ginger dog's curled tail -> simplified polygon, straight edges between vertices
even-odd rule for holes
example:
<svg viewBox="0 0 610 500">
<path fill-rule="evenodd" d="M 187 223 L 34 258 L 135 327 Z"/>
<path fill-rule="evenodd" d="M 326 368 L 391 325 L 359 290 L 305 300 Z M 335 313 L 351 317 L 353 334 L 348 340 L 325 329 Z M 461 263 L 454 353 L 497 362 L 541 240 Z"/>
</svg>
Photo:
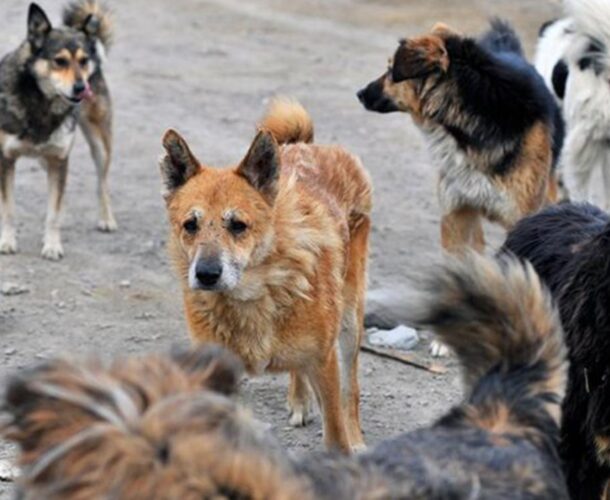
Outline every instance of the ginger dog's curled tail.
<svg viewBox="0 0 610 500">
<path fill-rule="evenodd" d="M 75 0 L 67 5 L 63 11 L 63 25 L 81 30 L 100 41 L 106 51 L 110 48 L 113 40 L 113 25 L 111 12 L 105 5 L 100 3 L 96 0 Z"/>
<path fill-rule="evenodd" d="M 550 297 L 531 265 L 508 259 L 497 261 L 470 254 L 462 260 L 448 260 L 427 278 L 410 305 L 410 316 L 414 324 L 432 328 L 456 353 L 463 367 L 464 377 L 470 395 L 466 406 L 477 423 L 498 424 L 498 418 L 504 418 L 519 428 L 515 422 L 527 422 L 543 426 L 547 423 L 558 425 L 560 418 L 560 404 L 565 391 L 567 366 L 566 353 L 560 320 Z"/>
<path fill-rule="evenodd" d="M 306 143 L 312 143 L 314 138 L 314 131 L 312 119 L 306 110 L 298 101 L 284 97 L 277 97 L 272 100 L 264 117 L 258 125 L 258 128 L 270 132 L 279 144 L 286 144 L 303 142 Z"/>
</svg>

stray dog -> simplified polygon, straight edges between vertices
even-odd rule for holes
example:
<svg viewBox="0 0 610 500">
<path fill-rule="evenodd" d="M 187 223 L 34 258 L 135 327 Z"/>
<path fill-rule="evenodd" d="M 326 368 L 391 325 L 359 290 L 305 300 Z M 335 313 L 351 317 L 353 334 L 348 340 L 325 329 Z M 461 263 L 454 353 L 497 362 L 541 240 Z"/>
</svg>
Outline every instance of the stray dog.
<svg viewBox="0 0 610 500">
<path fill-rule="evenodd" d="M 530 261 L 552 292 L 558 305 L 566 337 L 570 362 L 569 380 L 563 411 L 560 449 L 568 484 L 573 498 L 599 500 L 610 473 L 610 217 L 604 212 L 589 204 L 566 204 L 549 208 L 518 223 L 508 236 L 502 251 Z"/>
<path fill-rule="evenodd" d="M 415 301 L 415 320 L 432 327 L 455 349 L 463 366 L 468 396 L 433 425 L 381 443 L 373 451 L 350 457 L 337 453 L 318 453 L 297 457 L 280 446 L 277 441 L 229 397 L 239 376 L 235 360 L 222 351 L 200 348 L 191 353 L 127 360 L 106 368 L 97 364 L 51 362 L 10 379 L 3 407 L 9 418 L 3 434 L 20 446 L 23 475 L 18 484 L 22 500 L 43 498 L 68 500 L 106 498 L 123 499 L 250 499 L 254 500 L 325 499 L 491 499 L 500 500 L 569 499 L 556 450 L 561 399 L 565 385 L 565 352 L 559 320 L 533 269 L 514 262 L 498 264 L 478 256 L 465 263 L 456 261 L 444 266 L 427 279 L 422 296 Z"/>
<path fill-rule="evenodd" d="M 14 189 L 15 163 L 22 156 L 37 157 L 47 170 L 49 193 L 42 256 L 52 260 L 60 259 L 64 254 L 60 233 L 60 215 L 68 169 L 68 156 L 72 148 L 77 122 L 87 139 L 97 171 L 100 208 L 99 230 L 106 231 L 116 230 L 116 223 L 111 210 L 107 182 L 112 142 L 111 137 L 111 100 L 102 71 L 104 52 L 111 40 L 111 21 L 108 13 L 93 0 L 78 0 L 65 7 L 63 15 L 63 27 L 53 28 L 44 11 L 34 3 L 30 5 L 27 24 L 28 32 L 26 40 L 14 51 L 5 56 L 0 63 L 0 209 L 2 220 L 2 230 L 0 236 L 0 253 L 8 254 L 17 252 L 16 230 L 14 220 Z"/>
<path fill-rule="evenodd" d="M 509 229 L 524 215 L 536 211 L 547 201 L 555 201 L 558 196 L 558 183 L 553 171 L 560 155 L 564 131 L 560 110 L 541 78 L 524 57 L 519 39 L 508 23 L 494 20 L 490 31 L 478 40 L 462 36 L 441 24 L 435 26 L 429 35 L 402 40 L 386 72 L 358 93 L 358 97 L 367 110 L 383 113 L 399 111 L 408 112 L 427 138 L 433 157 L 440 165 L 438 191 L 442 213 L 441 234 L 443 248 L 452 252 L 461 252 L 467 246 L 483 252 L 485 244 L 481 220 L 486 218 Z"/>
<path fill-rule="evenodd" d="M 546 24 L 542 27 L 536 54 L 536 66 L 562 105 L 567 131 L 563 160 L 568 188 L 574 201 L 591 201 L 591 177 L 595 169 L 601 168 L 605 193 L 605 207 L 610 210 L 610 3 L 606 0 L 564 0 L 568 17 Z"/>
<path fill-rule="evenodd" d="M 193 341 L 220 343 L 239 355 L 250 373 L 291 371 L 290 404 L 292 425 L 304 425 L 308 417 L 310 384 L 322 406 L 326 444 L 344 450 L 363 447 L 359 417 L 358 356 L 363 330 L 363 315 L 371 204 L 371 183 L 359 160 L 338 146 L 313 146 L 313 126 L 309 116 L 299 103 L 280 98 L 272 103 L 244 159 L 235 167 L 218 169 L 202 165 L 191 152 L 185 140 L 172 130 L 166 132 L 163 142 L 167 155 L 160 161 L 171 231 L 169 249 L 182 284 L 187 322 Z"/>
</svg>

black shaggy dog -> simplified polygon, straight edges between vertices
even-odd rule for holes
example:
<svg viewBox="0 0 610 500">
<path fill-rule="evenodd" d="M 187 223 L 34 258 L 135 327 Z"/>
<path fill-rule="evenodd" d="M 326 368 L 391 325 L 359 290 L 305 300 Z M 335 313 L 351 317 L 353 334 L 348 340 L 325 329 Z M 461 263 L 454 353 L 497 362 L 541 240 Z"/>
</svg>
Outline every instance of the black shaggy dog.
<svg viewBox="0 0 610 500">
<path fill-rule="evenodd" d="M 552 207 L 523 220 L 510 232 L 502 251 L 529 260 L 549 287 L 558 304 L 568 346 L 570 365 L 567 393 L 563 406 L 563 416 L 560 448 L 569 487 L 573 498 L 599 500 L 610 474 L 610 216 L 590 204 L 566 204 Z"/>
</svg>

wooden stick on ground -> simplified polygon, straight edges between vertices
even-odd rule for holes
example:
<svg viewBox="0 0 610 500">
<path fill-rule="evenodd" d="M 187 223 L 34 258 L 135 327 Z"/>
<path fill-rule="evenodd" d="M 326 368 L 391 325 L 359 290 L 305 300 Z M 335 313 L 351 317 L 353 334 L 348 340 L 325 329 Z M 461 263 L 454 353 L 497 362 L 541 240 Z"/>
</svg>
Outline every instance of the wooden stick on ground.
<svg viewBox="0 0 610 500">
<path fill-rule="evenodd" d="M 437 363 L 426 363 L 418 361 L 414 356 L 402 353 L 392 349 L 378 348 L 365 344 L 361 345 L 361 350 L 368 353 L 376 355 L 380 357 L 397 361 L 415 368 L 420 369 L 436 374 L 443 374 L 447 372 L 447 368 Z"/>
</svg>

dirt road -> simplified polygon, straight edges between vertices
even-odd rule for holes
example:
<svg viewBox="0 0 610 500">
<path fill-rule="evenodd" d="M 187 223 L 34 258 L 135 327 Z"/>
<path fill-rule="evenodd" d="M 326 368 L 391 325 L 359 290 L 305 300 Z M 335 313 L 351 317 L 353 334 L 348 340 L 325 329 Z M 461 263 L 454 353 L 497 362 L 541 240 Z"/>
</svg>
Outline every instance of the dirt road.
<svg viewBox="0 0 610 500">
<path fill-rule="evenodd" d="M 66 258 L 55 264 L 39 258 L 46 199 L 46 176 L 31 160 L 24 160 L 17 167 L 17 193 L 20 254 L 0 257 L 0 283 L 13 282 L 28 288 L 28 294 L 0 298 L 0 381 L 12 371 L 61 353 L 101 353 L 110 356 L 164 349 L 174 343 L 187 343 L 178 287 L 167 262 L 165 246 L 167 228 L 157 167 L 162 132 L 171 125 L 184 133 L 203 162 L 222 166 L 239 160 L 245 152 L 268 97 L 278 93 L 296 96 L 314 116 L 317 142 L 339 142 L 361 156 L 375 183 L 375 208 L 370 273 L 370 286 L 382 286 L 405 279 L 438 252 L 439 213 L 434 193 L 435 170 L 413 125 L 406 115 L 378 115 L 365 112 L 355 98 L 356 90 L 381 72 L 399 37 L 423 31 L 440 19 L 466 32 L 481 32 L 488 17 L 501 14 L 514 22 L 531 50 L 540 22 L 557 15 L 556 4 L 539 0 L 291 0 L 111 0 L 116 16 L 116 43 L 110 53 L 107 73 L 115 103 L 115 154 L 110 176 L 119 232 L 111 235 L 96 232 L 95 172 L 81 136 L 71 158 L 64 226 Z M 446 375 L 433 375 L 363 354 L 361 367 L 363 424 L 368 444 L 429 422 L 460 397 L 460 387 L 454 361 L 445 362 L 451 368 Z M 243 398 L 260 419 L 271 423 L 285 444 L 298 451 L 322 446 L 319 418 L 306 429 L 289 429 L 284 401 L 286 378 L 278 375 L 244 383 Z M 19 44 L 25 35 L 26 0 L 3 0 L 0 9 L 0 49 L 4 52 Z M 53 20 L 58 20 L 62 0 L 40 0 Z M 0 483 L 0 491 L 7 495 L 13 487 Z M 2 446 L 0 457 L 10 456 L 12 450 Z"/>
</svg>

